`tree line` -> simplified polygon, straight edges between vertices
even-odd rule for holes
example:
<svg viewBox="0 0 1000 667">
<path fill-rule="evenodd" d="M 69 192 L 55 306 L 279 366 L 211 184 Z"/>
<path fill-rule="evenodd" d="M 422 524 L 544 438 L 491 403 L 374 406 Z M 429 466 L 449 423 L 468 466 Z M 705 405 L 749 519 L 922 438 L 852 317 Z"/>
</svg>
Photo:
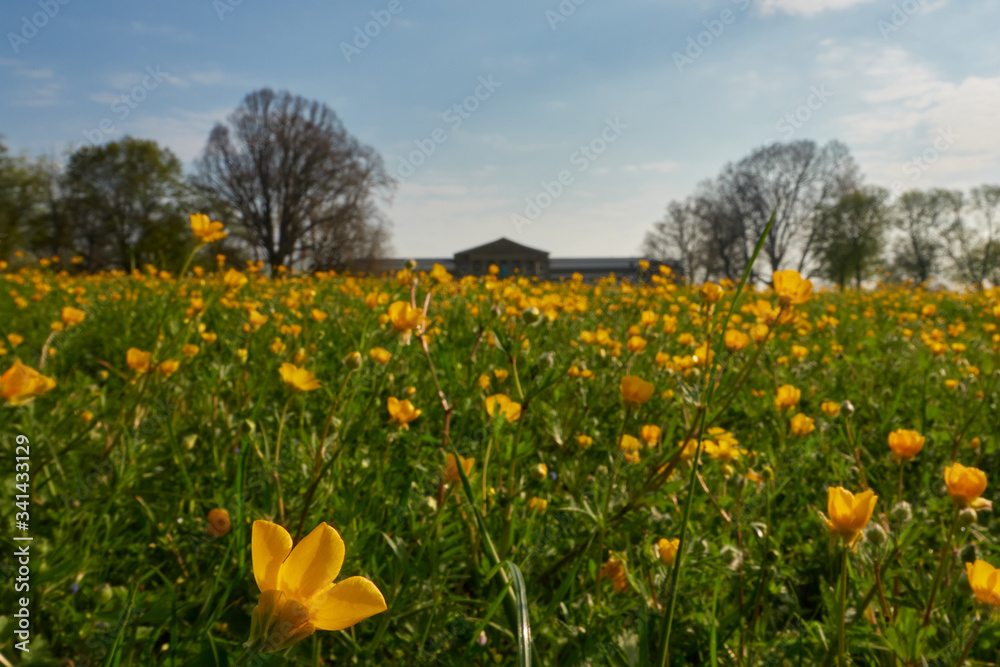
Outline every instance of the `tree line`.
<svg viewBox="0 0 1000 667">
<path fill-rule="evenodd" d="M 149 264 L 162 268 L 179 268 L 194 246 L 187 218 L 199 211 L 225 224 L 230 236 L 215 249 L 232 261 L 261 260 L 275 267 L 283 265 L 309 270 L 339 269 L 360 264 L 385 254 L 389 238 L 388 225 L 376 203 L 389 198 L 395 186 L 378 153 L 349 134 L 335 113 L 326 105 L 286 93 L 263 89 L 249 94 L 227 120 L 215 126 L 189 175 L 173 152 L 151 140 L 127 137 L 101 145 L 86 145 L 71 151 L 64 161 L 11 154 L 0 138 L 0 259 L 8 259 L 17 250 L 28 250 L 38 257 L 74 259 L 84 270 L 129 269 Z"/>
<path fill-rule="evenodd" d="M 822 147 L 812 140 L 766 145 L 735 163 L 727 164 L 715 179 L 704 181 L 684 200 L 670 202 L 665 215 L 646 236 L 643 249 L 651 257 L 679 262 L 686 277 L 694 282 L 727 278 L 736 282 L 741 277 L 772 214 L 775 218 L 750 279 L 770 276 L 773 270 L 793 268 L 805 275 L 824 278 L 842 287 L 852 283 L 857 287 L 883 268 L 891 279 L 923 282 L 932 279 L 948 279 L 979 286 L 1000 284 L 1000 185 L 982 185 L 966 192 L 940 188 L 908 190 L 895 197 L 885 188 L 864 184 L 859 170 L 845 144 L 833 140 Z"/>
</svg>

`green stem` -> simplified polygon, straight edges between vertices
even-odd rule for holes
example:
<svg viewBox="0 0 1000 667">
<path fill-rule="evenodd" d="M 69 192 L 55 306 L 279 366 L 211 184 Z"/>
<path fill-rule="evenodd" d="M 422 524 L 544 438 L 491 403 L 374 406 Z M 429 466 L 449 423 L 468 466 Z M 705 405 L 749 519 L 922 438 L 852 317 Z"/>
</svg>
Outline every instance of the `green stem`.
<svg viewBox="0 0 1000 667">
<path fill-rule="evenodd" d="M 955 531 L 957 527 L 959 514 L 957 509 L 953 520 L 945 543 L 942 547 L 939 561 L 939 565 L 935 576 L 925 612 L 923 624 L 927 628 L 930 624 L 930 620 L 938 587 L 948 558 L 949 552 Z"/>
<path fill-rule="evenodd" d="M 850 548 L 845 544 L 843 550 L 843 557 L 841 577 L 840 606 L 839 624 L 838 633 L 839 638 L 838 663 L 841 667 L 846 667 L 847 661 L 846 632 L 847 591 L 848 579 L 848 566 L 849 562 Z"/>
<path fill-rule="evenodd" d="M 250 664 L 250 661 L 260 655 L 260 649 L 264 646 L 265 640 L 262 638 L 252 645 L 244 644 L 244 650 L 233 665 L 232 667 L 243 667 Z"/>
<path fill-rule="evenodd" d="M 962 667 L 967 657 L 975 643 L 977 637 L 988 616 L 986 613 L 980 615 L 979 619 L 974 627 L 970 637 L 965 644 L 962 652 L 955 664 L 955 667 Z"/>
</svg>

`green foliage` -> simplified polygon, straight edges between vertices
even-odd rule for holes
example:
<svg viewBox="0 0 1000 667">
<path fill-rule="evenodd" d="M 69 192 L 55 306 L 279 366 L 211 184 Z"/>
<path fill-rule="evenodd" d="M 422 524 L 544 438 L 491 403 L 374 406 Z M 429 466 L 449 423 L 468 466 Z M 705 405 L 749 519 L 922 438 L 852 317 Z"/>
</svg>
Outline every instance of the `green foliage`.
<svg viewBox="0 0 1000 667">
<path fill-rule="evenodd" d="M 27 665 L 233 665 L 250 633 L 250 616 L 259 594 L 252 572 L 251 525 L 262 517 L 304 534 L 324 520 L 341 532 L 347 551 L 341 578 L 364 575 L 381 589 L 389 609 L 342 632 L 320 632 L 258 664 L 481 665 L 645 665 L 659 657 L 672 575 L 653 545 L 680 536 L 685 504 L 692 500 L 670 643 L 670 665 L 835 665 L 842 549 L 824 526 L 828 486 L 871 487 L 879 497 L 874 518 L 890 535 L 883 545 L 864 538 L 851 556 L 847 593 L 846 641 L 854 664 L 954 664 L 982 618 L 968 658 L 995 663 L 1000 631 L 963 583 L 964 561 L 976 557 L 1000 566 L 997 519 L 985 510 L 943 550 L 955 511 L 942 482 L 942 467 L 955 459 L 991 475 L 985 498 L 1000 502 L 995 292 L 939 293 L 894 288 L 821 294 L 774 322 L 757 301 L 779 308 L 774 293 L 749 291 L 735 307 L 727 327 L 743 329 L 771 320 L 775 335 L 761 346 L 732 350 L 720 343 L 732 289 L 709 311 L 696 288 L 678 288 L 656 275 L 654 283 L 549 284 L 517 278 L 435 282 L 424 273 L 385 279 L 341 275 L 258 277 L 232 292 L 217 273 L 172 280 L 141 273 L 70 277 L 27 268 L 0 274 L 1 371 L 18 359 L 52 377 L 58 385 L 21 408 L 2 405 L 5 460 L 14 461 L 14 434 L 31 440 L 32 635 L 30 656 L 12 651 L 10 617 L 0 618 L 0 652 Z M 696 472 L 678 457 L 703 418 L 706 441 L 719 426 L 738 440 L 739 455 L 727 462 L 706 451 Z M 386 316 L 389 303 L 409 300 L 413 288 L 418 305 L 429 295 L 426 351 L 417 335 L 407 346 Z M 890 459 L 886 438 L 897 427 L 920 430 L 928 444 L 902 471 L 902 498 L 913 506 L 908 521 L 896 515 L 901 467 Z M 783 383 L 802 389 L 797 411 L 816 419 L 815 432 L 796 437 L 772 400 Z M 295 356 L 323 384 L 316 392 L 292 393 L 277 371 Z M 639 408 L 625 408 L 618 385 L 630 373 L 655 384 L 654 396 Z M 655 424 L 662 433 L 630 464 L 619 450 L 620 439 Z M 489 418 L 483 399 L 500 392 L 523 406 L 519 419 Z M 405 429 L 389 422 L 387 398 L 409 399 L 423 413 Z M 206 514 L 217 507 L 228 510 L 233 529 L 217 539 L 206 534 Z M 445 479 L 447 453 L 476 458 L 469 475 Z M 69 304 L 87 312 L 85 321 L 54 334 L 51 325 Z M 0 604 L 13 609 L 13 559 L 2 560 Z M 140 374 L 125 363 L 129 347 L 153 352 L 153 368 Z M 942 550 L 948 555 L 928 627 L 922 622 Z M 704 341 L 716 348 L 715 374 L 693 356 Z M 826 401 L 851 403 L 834 418 L 820 408 Z M 376 345 L 393 353 L 387 366 L 369 357 Z M 643 352 L 630 352 L 627 341 L 638 334 L 649 343 Z M 356 371 L 342 361 L 355 349 L 365 360 Z M 608 575 L 611 556 L 625 565 L 621 579 Z M 167 359 L 182 362 L 171 376 L 156 370 Z M 520 314 L 536 306 L 544 316 L 531 325 Z M 716 393 L 709 411 L 698 403 L 708 386 Z M 13 498 L 15 479 L 3 477 L 3 498 Z M 677 317 L 676 333 L 663 331 L 663 316 Z M 530 506 L 533 497 L 549 501 L 544 513 Z M 268 316 L 265 324 L 251 324 L 250 311 Z"/>
</svg>

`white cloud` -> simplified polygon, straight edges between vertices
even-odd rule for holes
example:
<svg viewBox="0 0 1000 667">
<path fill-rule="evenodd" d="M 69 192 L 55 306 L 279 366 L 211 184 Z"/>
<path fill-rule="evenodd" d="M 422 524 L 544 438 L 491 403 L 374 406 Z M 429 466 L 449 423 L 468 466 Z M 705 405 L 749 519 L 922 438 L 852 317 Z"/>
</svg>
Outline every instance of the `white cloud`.
<svg viewBox="0 0 1000 667">
<path fill-rule="evenodd" d="M 854 72 L 854 83 L 862 109 L 839 117 L 842 136 L 855 151 L 867 175 L 876 183 L 887 184 L 902 180 L 907 187 L 928 187 L 933 184 L 962 188 L 988 178 L 1000 159 L 1000 127 L 996 123 L 996 109 L 1000 107 L 1000 77 L 969 76 L 958 80 L 949 80 L 902 49 L 887 46 L 872 52 L 848 52 L 834 48 L 823 59 L 834 76 L 840 71 Z"/>
<path fill-rule="evenodd" d="M 777 12 L 783 12 L 791 15 L 812 16 L 827 10 L 842 10 L 858 5 L 872 2 L 872 0 L 761 0 L 759 6 L 762 14 L 771 14 Z"/>
</svg>

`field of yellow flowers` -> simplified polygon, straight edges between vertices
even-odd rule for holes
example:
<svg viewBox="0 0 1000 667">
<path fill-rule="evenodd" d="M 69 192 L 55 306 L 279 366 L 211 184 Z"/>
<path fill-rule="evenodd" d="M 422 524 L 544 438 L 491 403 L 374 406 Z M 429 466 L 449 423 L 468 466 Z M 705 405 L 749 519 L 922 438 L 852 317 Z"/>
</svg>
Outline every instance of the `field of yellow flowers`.
<svg viewBox="0 0 1000 667">
<path fill-rule="evenodd" d="M 0 347 L 4 528 L 0 649 L 3 664 L 224 666 L 237 665 L 922 665 L 1000 665 L 1000 526 L 990 508 L 1000 497 L 1000 420 L 998 414 L 1000 291 L 943 292 L 908 285 L 839 293 L 817 290 L 793 271 L 774 273 L 772 286 L 680 285 L 661 271 L 636 284 L 614 279 L 548 283 L 516 276 L 455 279 L 440 266 L 414 267 L 388 277 L 262 271 L 262 266 L 229 267 L 219 266 L 81 275 L 50 261 L 0 263 Z M 226 232 L 195 215 L 200 257 Z M 29 566 L 14 553 L 30 543 Z"/>
</svg>

